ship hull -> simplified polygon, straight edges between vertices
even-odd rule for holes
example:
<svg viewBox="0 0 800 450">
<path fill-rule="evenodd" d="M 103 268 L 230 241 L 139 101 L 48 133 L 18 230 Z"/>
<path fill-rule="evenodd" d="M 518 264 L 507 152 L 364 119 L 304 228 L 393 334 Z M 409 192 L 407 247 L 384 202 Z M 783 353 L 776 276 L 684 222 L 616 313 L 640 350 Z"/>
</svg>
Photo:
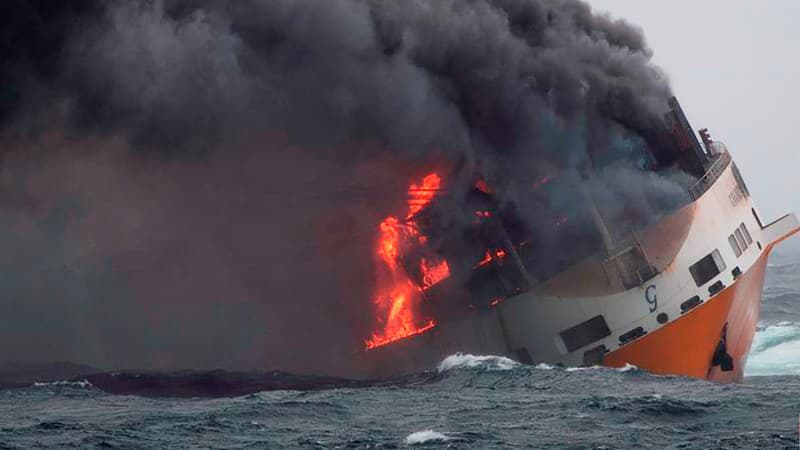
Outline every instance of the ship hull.
<svg viewBox="0 0 800 450">
<path fill-rule="evenodd" d="M 759 317 L 760 303 L 769 251 L 765 251 L 746 273 L 742 274 L 737 281 L 714 297 L 677 320 L 621 348 L 606 355 L 603 364 L 612 367 L 620 367 L 631 363 L 654 374 L 678 374 L 723 382 L 742 381 L 748 353 L 752 343 Z M 723 338 L 724 329 L 724 352 L 731 357 L 733 369 L 715 363 L 714 357 Z"/>
</svg>

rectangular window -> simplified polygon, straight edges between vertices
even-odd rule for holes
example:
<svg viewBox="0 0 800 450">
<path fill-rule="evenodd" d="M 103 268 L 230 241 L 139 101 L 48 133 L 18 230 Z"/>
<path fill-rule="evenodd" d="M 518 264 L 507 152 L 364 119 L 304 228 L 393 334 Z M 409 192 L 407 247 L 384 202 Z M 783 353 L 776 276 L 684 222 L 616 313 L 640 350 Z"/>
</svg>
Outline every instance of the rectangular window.
<svg viewBox="0 0 800 450">
<path fill-rule="evenodd" d="M 702 301 L 699 296 L 695 295 L 695 296 L 684 302 L 680 305 L 681 313 L 682 314 L 702 304 Z"/>
<path fill-rule="evenodd" d="M 719 280 L 714 283 L 708 288 L 709 293 L 711 296 L 715 295 L 721 291 L 726 287 L 722 281 L 723 280 Z"/>
<path fill-rule="evenodd" d="M 743 251 L 747 249 L 747 244 L 740 230 L 737 228 L 734 233 L 737 242 L 742 249 Z"/>
<path fill-rule="evenodd" d="M 718 249 L 717 249 L 694 264 L 689 269 L 698 287 L 704 285 L 710 281 L 726 268 L 725 264 Z"/>
<path fill-rule="evenodd" d="M 627 332 L 620 336 L 619 335 L 619 340 L 621 344 L 625 344 L 639 337 L 643 336 L 648 333 L 641 326 Z"/>
<path fill-rule="evenodd" d="M 736 257 L 739 257 L 743 252 L 736 239 L 734 235 L 729 235 L 728 240 L 734 252 Z"/>
<path fill-rule="evenodd" d="M 741 223 L 739 227 L 739 228 L 744 236 L 745 240 L 748 245 L 752 244 L 753 241 L 748 229 L 744 223 Z"/>
<path fill-rule="evenodd" d="M 589 344 L 604 338 L 611 334 L 610 330 L 603 316 L 598 315 L 580 324 L 561 332 L 560 335 L 566 347 L 568 352 L 572 352 Z"/>
</svg>

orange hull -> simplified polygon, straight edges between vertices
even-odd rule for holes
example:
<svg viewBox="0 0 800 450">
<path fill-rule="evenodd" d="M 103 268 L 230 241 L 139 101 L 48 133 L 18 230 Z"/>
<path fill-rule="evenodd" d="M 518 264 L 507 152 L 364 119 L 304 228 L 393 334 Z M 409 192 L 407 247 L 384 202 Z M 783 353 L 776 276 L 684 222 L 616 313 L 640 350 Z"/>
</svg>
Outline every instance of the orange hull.
<svg viewBox="0 0 800 450">
<path fill-rule="evenodd" d="M 769 247 L 748 271 L 740 276 L 736 282 L 674 322 L 668 324 L 605 356 L 604 364 L 613 367 L 621 367 L 628 363 L 633 364 L 652 373 L 682 375 L 726 382 L 742 380 L 748 353 L 756 330 Z M 733 370 L 724 371 L 712 362 L 724 328 L 726 324 L 726 350 L 733 360 Z"/>
</svg>

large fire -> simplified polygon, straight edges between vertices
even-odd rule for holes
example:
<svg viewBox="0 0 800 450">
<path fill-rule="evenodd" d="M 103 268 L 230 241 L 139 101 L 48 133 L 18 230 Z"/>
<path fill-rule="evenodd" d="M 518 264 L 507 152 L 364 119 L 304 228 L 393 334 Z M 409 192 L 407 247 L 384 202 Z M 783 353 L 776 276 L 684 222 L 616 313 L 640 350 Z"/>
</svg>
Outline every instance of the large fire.
<svg viewBox="0 0 800 450">
<path fill-rule="evenodd" d="M 417 307 L 423 296 L 423 291 L 440 282 L 451 275 L 447 261 L 436 258 L 422 258 L 419 263 L 419 269 L 422 276 L 422 285 L 413 282 L 399 261 L 403 248 L 414 242 L 423 243 L 427 242 L 427 237 L 421 234 L 414 220 L 415 216 L 429 204 L 441 189 L 441 179 L 437 174 L 433 173 L 426 176 L 419 185 L 411 184 L 408 191 L 408 211 L 403 221 L 393 216 L 386 217 L 379 225 L 380 234 L 376 247 L 378 259 L 388 275 L 387 282 L 379 283 L 375 299 L 379 327 L 365 343 L 367 349 L 372 349 L 405 338 L 426 332 L 436 326 L 435 320 L 418 317 Z"/>
</svg>

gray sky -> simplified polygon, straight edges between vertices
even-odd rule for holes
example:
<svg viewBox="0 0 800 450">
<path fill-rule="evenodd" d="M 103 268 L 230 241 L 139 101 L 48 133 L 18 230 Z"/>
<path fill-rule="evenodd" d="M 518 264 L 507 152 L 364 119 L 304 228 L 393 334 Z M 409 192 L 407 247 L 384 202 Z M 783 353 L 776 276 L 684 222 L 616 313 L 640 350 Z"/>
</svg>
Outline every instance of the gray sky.
<svg viewBox="0 0 800 450">
<path fill-rule="evenodd" d="M 800 44 L 800 0 L 745 1 L 741 0 L 673 0 L 668 2 L 649 0 L 588 0 L 596 12 L 605 12 L 641 27 L 654 53 L 654 62 L 662 67 L 670 76 L 674 90 L 695 129 L 707 127 L 713 138 L 725 142 L 742 170 L 760 212 L 765 220 L 771 220 L 789 211 L 800 212 L 800 198 L 797 194 L 800 184 L 797 151 L 800 146 L 800 126 L 797 122 L 800 99 L 800 64 L 798 48 Z M 792 246 L 800 248 L 800 240 L 794 238 Z"/>
</svg>

